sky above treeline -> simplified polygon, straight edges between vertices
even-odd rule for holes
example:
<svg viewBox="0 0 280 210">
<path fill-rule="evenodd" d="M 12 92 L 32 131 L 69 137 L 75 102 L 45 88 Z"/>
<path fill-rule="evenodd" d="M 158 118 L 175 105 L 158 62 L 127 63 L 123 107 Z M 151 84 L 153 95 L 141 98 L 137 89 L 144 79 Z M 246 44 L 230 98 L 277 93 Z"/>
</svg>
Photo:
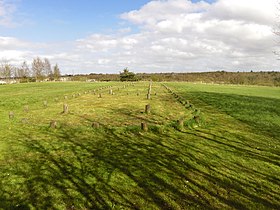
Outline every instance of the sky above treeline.
<svg viewBox="0 0 280 210">
<path fill-rule="evenodd" d="M 156 0 L 152 1 L 144 0 L 104 0 L 100 1 L 94 0 L 0 0 L 0 58 L 18 67 L 24 60 L 31 64 L 34 57 L 48 58 L 52 64 L 58 63 L 63 74 L 110 73 L 117 73 L 126 67 L 135 72 L 180 72 L 229 71 L 279 71 L 279 61 L 273 52 L 278 50 L 280 38 L 276 36 L 274 32 L 280 20 L 280 13 L 278 0 L 210 0 L 206 1 L 192 0 Z"/>
</svg>

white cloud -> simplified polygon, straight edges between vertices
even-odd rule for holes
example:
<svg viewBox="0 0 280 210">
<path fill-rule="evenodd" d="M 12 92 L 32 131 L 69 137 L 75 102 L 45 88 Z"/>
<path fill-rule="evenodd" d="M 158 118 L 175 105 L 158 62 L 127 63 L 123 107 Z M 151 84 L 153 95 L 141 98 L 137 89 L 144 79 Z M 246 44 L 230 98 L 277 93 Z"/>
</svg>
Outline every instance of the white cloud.
<svg viewBox="0 0 280 210">
<path fill-rule="evenodd" d="M 0 37 L 0 50 L 16 50 L 20 58 L 27 57 L 31 60 L 31 56 L 44 56 L 59 64 L 65 73 L 74 73 L 107 72 L 118 72 L 125 67 L 129 67 L 131 70 L 140 72 L 189 71 L 229 70 L 234 71 L 241 70 L 277 70 L 277 61 L 272 52 L 276 44 L 272 28 L 276 20 L 276 12 L 277 0 L 218 0 L 212 4 L 201 1 L 195 4 L 188 0 L 160 0 L 149 2 L 140 9 L 124 13 L 120 17 L 136 27 L 138 32 L 134 32 L 130 27 L 119 30 L 114 34 L 93 34 L 87 37 L 81 38 L 71 43 L 55 43 L 49 44 L 25 42 L 12 37 Z"/>
<path fill-rule="evenodd" d="M 121 17 L 126 20 L 139 25 L 142 29 L 141 33 L 145 32 L 156 45 L 149 46 L 151 50 L 157 52 L 151 57 L 157 60 L 161 59 L 166 61 L 161 69 L 169 68 L 169 66 L 178 66 L 178 71 L 191 70 L 200 70 L 204 65 L 208 69 L 216 69 L 237 70 L 236 67 L 246 70 L 254 68 L 256 70 L 271 70 L 275 69 L 275 58 L 272 53 L 275 43 L 272 31 L 272 27 L 276 20 L 276 12 L 277 0 L 217 0 L 214 4 L 209 4 L 202 1 L 198 3 L 192 3 L 186 0 L 169 0 L 165 1 L 154 1 L 147 4 L 139 10 L 124 13 Z M 151 64 L 154 61 L 150 60 Z"/>
<path fill-rule="evenodd" d="M 238 20 L 246 22 L 250 22 L 260 24 L 267 24 L 269 25 L 274 22 L 275 17 L 276 13 L 277 0 L 219 0 L 210 7 L 208 12 L 205 14 L 205 18 L 216 18 L 220 20 Z"/>
<path fill-rule="evenodd" d="M 17 1 L 7 0 L 0 0 L 0 26 L 9 27 L 15 27 L 17 25 L 13 20 L 13 16 L 16 11 L 16 6 Z"/>
</svg>

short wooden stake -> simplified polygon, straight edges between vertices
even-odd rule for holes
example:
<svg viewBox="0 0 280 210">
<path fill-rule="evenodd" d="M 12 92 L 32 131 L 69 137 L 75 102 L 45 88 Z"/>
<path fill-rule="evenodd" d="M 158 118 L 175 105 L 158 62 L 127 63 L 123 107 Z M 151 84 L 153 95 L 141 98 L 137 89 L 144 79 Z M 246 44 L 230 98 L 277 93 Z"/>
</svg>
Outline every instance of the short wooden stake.
<svg viewBox="0 0 280 210">
<path fill-rule="evenodd" d="M 66 114 L 68 113 L 69 109 L 68 105 L 66 104 L 64 104 L 63 107 L 63 113 Z"/>
<path fill-rule="evenodd" d="M 147 104 L 145 107 L 145 113 L 148 114 L 149 114 L 151 109 L 150 104 Z"/>
<path fill-rule="evenodd" d="M 200 121 L 200 117 L 198 116 L 194 116 L 193 118 L 196 123 L 199 123 Z"/>
<path fill-rule="evenodd" d="M 142 122 L 141 125 L 141 129 L 146 132 L 148 131 L 148 126 L 146 122 Z"/>
<path fill-rule="evenodd" d="M 28 123 L 28 119 L 26 118 L 22 118 L 21 121 L 23 124 L 27 124 Z"/>
<path fill-rule="evenodd" d="M 50 123 L 50 128 L 57 128 L 57 122 L 54 120 L 53 119 Z"/>
<path fill-rule="evenodd" d="M 48 105 L 47 101 L 44 101 L 43 103 L 44 107 L 47 107 Z"/>
<path fill-rule="evenodd" d="M 97 122 L 93 122 L 92 125 L 93 128 L 99 128 L 100 126 L 101 125 Z"/>
<path fill-rule="evenodd" d="M 98 97 L 101 98 L 102 98 L 102 94 L 100 92 Z"/>
<path fill-rule="evenodd" d="M 9 119 L 13 119 L 14 117 L 14 112 L 10 111 L 9 114 Z"/>
<path fill-rule="evenodd" d="M 29 112 L 29 106 L 27 104 L 24 108 L 25 113 L 26 112 Z"/>
<path fill-rule="evenodd" d="M 150 100 L 151 98 L 151 96 L 148 92 L 147 97 L 147 99 Z"/>
<path fill-rule="evenodd" d="M 184 119 L 182 118 L 177 121 L 177 126 L 178 130 L 182 131 L 184 127 Z"/>
</svg>

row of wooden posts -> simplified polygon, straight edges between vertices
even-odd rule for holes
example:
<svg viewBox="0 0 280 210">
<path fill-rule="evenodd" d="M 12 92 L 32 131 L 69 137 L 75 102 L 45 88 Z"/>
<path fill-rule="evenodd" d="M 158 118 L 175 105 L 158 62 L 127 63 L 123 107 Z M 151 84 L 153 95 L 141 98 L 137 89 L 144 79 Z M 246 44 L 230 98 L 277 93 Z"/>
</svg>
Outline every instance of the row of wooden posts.
<svg viewBox="0 0 280 210">
<path fill-rule="evenodd" d="M 61 112 L 65 114 L 68 113 L 69 109 L 67 104 L 64 104 L 63 107 L 63 112 Z M 10 111 L 9 114 L 9 118 L 10 120 L 15 118 L 15 115 L 13 111 Z M 112 86 L 107 86 L 103 87 L 100 87 L 98 90 L 102 90 L 107 88 L 111 88 L 110 91 L 111 92 L 112 92 Z M 48 107 L 48 101 L 44 100 L 46 101 L 43 101 L 43 105 L 45 108 Z M 27 112 L 29 112 L 29 106 L 27 105 L 24 106 L 24 111 Z M 80 96 L 83 94 L 79 93 L 77 94 L 73 94 L 72 97 L 73 98 L 77 97 L 75 96 Z M 86 91 L 83 93 L 87 94 L 91 92 L 95 93 L 97 90 L 92 90 L 93 91 Z M 56 102 L 60 101 L 59 100 L 57 97 L 53 100 Z M 65 95 L 64 98 L 66 101 L 68 98 L 68 96 Z M 99 97 L 101 98 L 101 93 L 99 93 Z"/>
<path fill-rule="evenodd" d="M 151 99 L 152 87 L 152 83 L 150 82 L 147 95 L 147 99 Z M 178 99 L 181 100 L 182 98 L 180 97 L 175 93 L 168 87 L 165 85 L 163 85 L 164 87 Z M 66 115 L 69 111 L 69 107 L 67 104 L 63 104 L 63 109 L 62 113 Z M 110 88 L 109 90 L 109 94 L 113 95 L 114 94 L 112 88 L 112 86 L 108 86 L 106 87 L 102 87 L 97 90 L 102 90 L 106 88 Z M 151 110 L 151 108 L 150 104 L 147 104 L 145 107 L 145 112 L 146 114 L 150 114 Z M 142 122 L 141 125 L 141 127 L 143 131 L 147 131 L 148 129 L 147 123 L 146 122 Z M 183 118 L 178 120 L 178 127 L 183 127 L 184 121 L 184 119 Z M 57 127 L 57 122 L 53 120 L 50 123 L 50 127 L 54 128 Z M 95 122 L 92 125 L 92 127 L 97 128 L 99 127 L 99 123 Z M 9 118 L 12 119 L 14 118 L 14 113 L 11 111 L 9 114 Z M 27 113 L 29 111 L 29 107 L 27 104 L 24 108 L 24 109 Z M 44 107 L 46 107 L 48 106 L 48 102 L 46 101 L 43 102 Z M 199 116 L 194 116 L 194 119 L 198 120 L 199 118 Z M 102 95 L 100 92 L 98 97 L 100 98 L 103 96 Z M 74 93 L 72 96 L 73 98 L 77 96 Z M 64 99 L 68 99 L 68 96 L 64 96 Z M 123 88 L 126 88 L 127 86 L 128 85 L 124 85 Z M 96 90 L 94 90 L 90 92 L 94 92 L 95 95 Z M 79 96 L 82 94 L 80 93 L 76 94 Z M 55 98 L 55 101 L 58 101 L 58 98 Z M 189 104 L 188 100 L 185 104 Z M 85 95 L 86 94 L 89 92 L 85 91 Z M 139 95 L 139 92 L 137 92 L 137 95 Z M 192 105 L 188 106 L 191 107 L 192 107 Z M 183 102 L 181 101 L 180 101 L 181 103 Z"/>
<path fill-rule="evenodd" d="M 144 131 L 148 131 L 148 126 L 146 122 L 141 122 L 141 129 Z M 146 114 L 150 114 L 151 110 L 151 108 L 150 104 L 147 104 L 145 107 L 145 112 Z M 58 125 L 56 121 L 54 120 L 53 119 L 50 123 L 50 127 L 53 128 L 57 128 Z M 67 104 L 64 104 L 63 107 L 63 114 L 67 114 L 69 110 L 69 108 Z M 101 125 L 97 122 L 93 122 L 92 125 L 93 128 L 99 128 L 100 126 Z"/>
<path fill-rule="evenodd" d="M 95 94 L 96 94 L 96 91 L 101 90 L 103 90 L 109 88 L 109 93 L 110 95 L 114 95 L 114 93 L 112 87 L 114 86 L 106 86 L 104 87 L 100 87 L 98 90 L 86 91 L 83 93 L 87 94 L 91 92 Z M 61 113 L 68 113 L 68 106 L 69 105 L 65 104 L 63 106 L 63 112 Z M 12 111 L 10 111 L 9 114 L 9 119 L 13 119 L 15 116 L 14 112 Z M 48 101 L 44 100 L 46 101 L 43 101 L 43 105 L 45 108 L 48 107 Z M 82 95 L 81 93 L 77 93 L 72 95 L 72 98 L 76 98 L 76 96 L 80 96 Z M 24 106 L 24 111 L 27 112 L 29 112 L 29 106 L 27 105 Z M 125 85 L 122 87 L 126 88 L 127 86 L 134 85 L 133 83 Z M 102 94 L 100 93 L 98 93 L 98 97 L 101 98 L 102 98 Z M 64 97 L 65 100 L 68 100 L 68 96 L 66 94 Z M 56 102 L 60 101 L 59 100 L 57 97 L 53 100 Z M 138 95 L 140 94 L 138 93 L 137 93 Z M 118 90 L 120 89 L 119 87 Z"/>
<path fill-rule="evenodd" d="M 193 105 L 188 102 L 190 101 L 183 101 L 185 100 L 170 89 L 170 88 L 165 85 L 163 85 L 168 91 L 169 92 L 182 104 L 186 106 L 186 108 L 193 108 Z M 178 128 L 183 128 L 184 126 L 184 119 L 182 118 L 178 120 L 177 123 Z M 62 113 L 66 115 L 69 111 L 69 107 L 67 104 L 63 104 L 63 109 Z M 152 83 L 150 82 L 148 90 L 147 99 L 151 99 L 152 85 Z M 141 128 L 143 131 L 147 131 L 148 130 L 148 126 L 146 122 L 142 122 L 141 124 Z M 150 114 L 151 110 L 151 108 L 150 104 L 147 104 L 145 107 L 145 112 L 146 114 Z M 113 95 L 114 94 L 112 88 L 112 86 L 108 86 L 106 87 L 102 87 L 97 90 L 101 90 L 105 88 L 110 88 L 109 90 L 109 94 Z M 50 127 L 52 128 L 56 128 L 57 126 L 57 122 L 54 120 L 53 119 L 50 123 Z M 93 128 L 99 128 L 100 126 L 98 122 L 93 122 L 92 125 Z M 14 113 L 11 111 L 9 114 L 9 118 L 12 119 L 14 118 Z M 193 117 L 196 122 L 199 122 L 199 117 L 200 116 L 196 115 Z M 29 111 L 29 107 L 27 104 L 24 108 L 24 109 L 27 113 Z M 48 106 L 48 102 L 46 101 L 43 102 L 44 107 L 46 107 Z M 101 98 L 102 96 L 100 92 L 98 97 Z M 68 97 L 64 95 L 64 99 L 68 99 Z M 95 93 L 97 91 L 95 90 L 91 91 Z M 55 98 L 55 101 L 58 101 L 58 98 Z M 126 88 L 126 85 L 124 85 L 123 88 Z M 89 92 L 85 91 L 85 95 L 86 94 Z M 137 92 L 137 95 L 139 95 L 139 92 Z M 79 96 L 82 94 L 78 93 Z M 75 97 L 75 95 L 71 95 L 74 97 Z"/>
<path fill-rule="evenodd" d="M 97 90 L 102 90 L 107 88 L 111 88 L 109 89 L 109 93 L 110 95 L 114 95 L 114 93 L 112 87 L 113 86 L 107 86 L 105 87 L 101 87 Z M 69 113 L 69 108 L 68 104 L 63 104 L 63 109 L 62 113 L 65 114 Z M 147 131 L 148 130 L 148 126 L 146 122 L 142 122 L 141 125 L 141 127 L 143 131 Z M 58 125 L 57 121 L 53 120 L 50 123 L 50 127 L 53 128 L 57 128 L 58 126 Z M 151 109 L 150 103 L 145 106 L 145 113 L 148 114 L 150 113 Z M 147 97 L 147 99 L 150 99 L 151 91 L 151 84 L 150 82 Z M 13 119 L 15 116 L 14 112 L 10 110 L 9 115 L 9 119 Z M 98 122 L 93 122 L 92 125 L 93 128 L 99 128 L 100 126 Z M 29 106 L 27 105 L 24 106 L 24 111 L 27 112 L 29 112 Z M 43 106 L 46 108 L 48 105 L 48 101 L 43 101 Z M 78 94 L 74 94 L 73 93 L 72 98 L 75 98 L 76 96 L 80 96 L 83 94 L 79 93 Z M 84 93 L 86 94 L 90 92 L 96 93 L 96 90 L 91 90 L 93 91 L 85 91 Z M 132 82 L 131 84 L 125 85 L 122 87 L 125 88 L 130 85 L 134 85 Z M 53 100 L 57 103 L 59 99 L 57 97 Z M 100 93 L 98 93 L 98 97 L 101 98 L 102 98 L 102 94 Z M 64 99 L 66 100 L 69 98 L 65 94 Z M 141 95 L 140 94 L 137 90 L 137 95 Z M 120 88 L 117 89 L 120 90 Z"/>
<path fill-rule="evenodd" d="M 199 117 L 200 111 L 194 108 L 194 105 L 189 102 L 189 100 L 186 100 L 182 97 L 170 89 L 167 85 L 163 84 L 163 85 L 168 91 L 170 93 L 175 97 L 175 99 L 184 106 L 186 107 L 184 108 L 190 108 L 194 110 L 196 114 L 196 115 L 193 116 L 193 118 L 196 123 L 199 123 L 200 121 L 200 115 Z M 181 118 L 176 122 L 178 123 L 178 127 L 181 128 L 184 126 L 184 120 L 185 119 Z"/>
<path fill-rule="evenodd" d="M 148 132 L 148 126 L 146 122 L 141 122 L 141 129 L 146 132 L 147 130 Z M 151 108 L 150 104 L 147 104 L 145 107 L 145 112 L 146 114 L 150 114 L 151 110 Z M 64 104 L 63 107 L 63 113 L 66 114 L 68 113 L 69 109 L 68 105 L 66 104 Z M 56 128 L 57 126 L 57 122 L 53 120 L 50 123 L 50 127 L 52 128 Z M 100 126 L 101 125 L 97 122 L 93 122 L 92 125 L 93 128 L 99 128 Z M 151 87 L 151 83 L 150 81 L 149 90 L 148 88 L 148 93 L 149 97 L 146 98 L 149 99 L 150 99 L 151 90 L 152 86 Z M 110 89 L 109 92 L 109 94 L 113 95 L 114 94 L 112 89 Z M 99 97 L 101 98 L 102 97 L 101 93 L 99 93 Z M 125 84 L 123 87 L 124 88 L 126 88 Z M 139 95 L 139 92 L 137 92 L 137 95 Z M 119 88 L 118 89 L 119 91 Z"/>
</svg>

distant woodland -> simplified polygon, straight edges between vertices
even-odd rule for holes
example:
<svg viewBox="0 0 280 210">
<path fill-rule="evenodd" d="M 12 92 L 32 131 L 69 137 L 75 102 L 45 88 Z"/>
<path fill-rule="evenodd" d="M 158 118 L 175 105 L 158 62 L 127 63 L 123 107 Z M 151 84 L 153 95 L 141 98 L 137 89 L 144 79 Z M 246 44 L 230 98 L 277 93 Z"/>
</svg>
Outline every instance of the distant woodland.
<svg viewBox="0 0 280 210">
<path fill-rule="evenodd" d="M 215 72 L 193 73 L 139 73 L 135 75 L 137 80 L 149 80 L 161 82 L 166 81 L 191 82 L 209 83 L 228 84 L 253 85 L 272 86 L 280 86 L 280 72 L 232 72 L 219 71 Z M 120 74 L 91 74 L 89 75 L 79 75 L 73 76 L 73 80 L 77 80 L 90 79 L 98 81 L 120 81 Z"/>
<path fill-rule="evenodd" d="M 143 81 L 149 80 L 161 82 L 168 81 L 188 82 L 207 83 L 228 84 L 251 85 L 274 86 L 280 86 L 280 71 L 262 72 L 231 72 L 221 71 L 197 73 L 134 73 L 126 68 L 118 74 L 111 74 L 93 73 L 85 75 L 61 75 L 58 65 L 52 66 L 50 62 L 47 58 L 42 59 L 38 57 L 33 59 L 30 67 L 25 60 L 20 67 L 16 67 L 3 60 L 0 63 L 0 84 L 10 83 L 27 82 L 50 81 Z"/>
</svg>

